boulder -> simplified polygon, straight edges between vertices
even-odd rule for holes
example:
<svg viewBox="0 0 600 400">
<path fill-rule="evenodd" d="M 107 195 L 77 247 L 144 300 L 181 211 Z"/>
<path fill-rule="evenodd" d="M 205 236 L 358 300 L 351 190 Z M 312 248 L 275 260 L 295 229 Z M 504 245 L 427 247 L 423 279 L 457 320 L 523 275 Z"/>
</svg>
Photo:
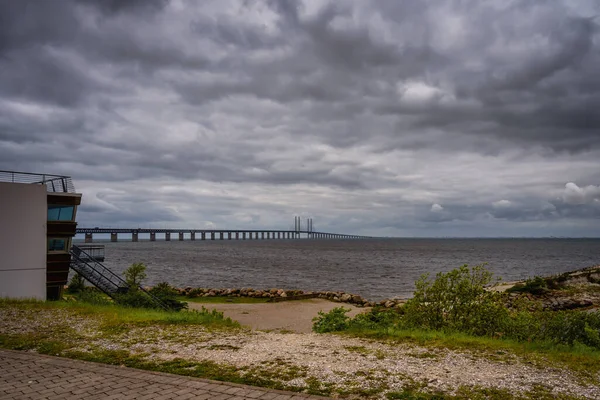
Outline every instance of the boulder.
<svg viewBox="0 0 600 400">
<path fill-rule="evenodd" d="M 353 297 L 349 294 L 348 294 L 345 293 L 340 296 L 340 300 L 343 302 L 349 302 L 352 298 Z"/>
</svg>

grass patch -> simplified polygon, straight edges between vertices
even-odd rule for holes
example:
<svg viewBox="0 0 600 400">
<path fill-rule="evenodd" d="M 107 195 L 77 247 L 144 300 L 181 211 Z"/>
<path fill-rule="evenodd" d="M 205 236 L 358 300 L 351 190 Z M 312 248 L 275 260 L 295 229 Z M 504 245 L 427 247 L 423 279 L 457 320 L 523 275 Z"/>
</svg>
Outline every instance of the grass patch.
<svg viewBox="0 0 600 400">
<path fill-rule="evenodd" d="M 246 304 L 267 303 L 269 299 L 267 298 L 238 297 L 224 297 L 220 296 L 208 297 L 194 297 L 192 298 L 184 296 L 180 296 L 176 298 L 181 301 L 204 304 Z"/>
<path fill-rule="evenodd" d="M 13 307 L 21 309 L 64 309 L 76 315 L 98 318 L 102 321 L 104 326 L 115 326 L 115 330 L 124 325 L 132 325 L 143 326 L 153 324 L 160 324 L 171 325 L 175 324 L 188 325 L 201 325 L 216 328 L 240 328 L 239 323 L 228 318 L 218 311 L 205 309 L 175 312 L 152 309 L 126 307 L 113 304 L 101 305 L 66 301 L 46 302 L 31 300 L 14 300 L 0 299 L 0 307 Z"/>
</svg>

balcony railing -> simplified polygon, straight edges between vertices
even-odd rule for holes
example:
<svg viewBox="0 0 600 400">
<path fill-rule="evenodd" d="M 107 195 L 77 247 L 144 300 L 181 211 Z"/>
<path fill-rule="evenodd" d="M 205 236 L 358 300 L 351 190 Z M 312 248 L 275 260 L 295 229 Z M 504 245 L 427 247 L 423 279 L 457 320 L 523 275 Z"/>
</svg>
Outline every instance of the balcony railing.
<svg viewBox="0 0 600 400">
<path fill-rule="evenodd" d="M 31 184 L 42 184 L 46 186 L 48 192 L 59 193 L 75 193 L 75 189 L 71 177 L 67 176 L 33 173 L 0 170 L 0 182 L 22 183 Z"/>
</svg>

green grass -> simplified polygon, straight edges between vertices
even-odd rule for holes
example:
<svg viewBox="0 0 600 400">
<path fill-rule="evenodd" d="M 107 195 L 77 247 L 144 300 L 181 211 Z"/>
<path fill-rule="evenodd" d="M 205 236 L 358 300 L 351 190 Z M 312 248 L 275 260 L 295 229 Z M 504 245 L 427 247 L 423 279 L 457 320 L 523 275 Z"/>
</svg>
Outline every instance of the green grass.
<svg viewBox="0 0 600 400">
<path fill-rule="evenodd" d="M 235 304 L 246 304 L 267 303 L 269 299 L 267 298 L 236 297 L 224 297 L 220 296 L 208 297 L 195 297 L 191 298 L 184 296 L 178 296 L 177 299 L 181 301 L 197 303 L 212 304 L 226 304 L 230 303 Z"/>
<path fill-rule="evenodd" d="M 65 309 L 77 315 L 100 318 L 104 325 L 133 325 L 168 324 L 201 325 L 216 328 L 240 328 L 239 323 L 223 316 L 223 314 L 214 310 L 210 311 L 205 309 L 199 311 L 195 310 L 174 312 L 150 309 L 124 307 L 115 304 L 105 305 L 95 305 L 81 302 L 67 301 L 46 302 L 31 300 L 14 300 L 0 299 L 0 307 L 10 306 L 23 309 Z"/>
</svg>

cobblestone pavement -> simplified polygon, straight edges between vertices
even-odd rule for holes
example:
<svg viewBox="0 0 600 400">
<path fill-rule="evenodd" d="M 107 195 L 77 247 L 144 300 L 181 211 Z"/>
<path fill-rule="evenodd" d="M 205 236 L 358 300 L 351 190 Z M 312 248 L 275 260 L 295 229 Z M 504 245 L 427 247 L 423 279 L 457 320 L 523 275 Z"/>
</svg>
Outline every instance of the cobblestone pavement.
<svg viewBox="0 0 600 400">
<path fill-rule="evenodd" d="M 174 399 L 181 400 L 194 399 L 237 400 L 256 399 L 289 400 L 326 399 L 323 397 L 254 387 L 175 375 L 81 361 L 23 352 L 0 349 L 0 399 L 5 400 L 28 399 L 120 399 L 163 400 Z"/>
</svg>

